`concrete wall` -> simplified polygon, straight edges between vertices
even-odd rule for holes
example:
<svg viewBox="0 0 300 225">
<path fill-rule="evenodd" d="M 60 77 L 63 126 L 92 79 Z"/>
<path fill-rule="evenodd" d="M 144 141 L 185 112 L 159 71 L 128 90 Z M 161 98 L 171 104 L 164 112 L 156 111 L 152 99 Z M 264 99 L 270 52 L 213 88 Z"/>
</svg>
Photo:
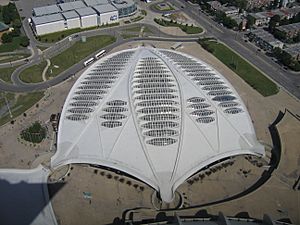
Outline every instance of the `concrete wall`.
<svg viewBox="0 0 300 225">
<path fill-rule="evenodd" d="M 113 12 L 104 13 L 100 14 L 100 25 L 104 25 L 108 23 L 109 25 L 109 23 L 113 23 L 118 22 L 118 12 L 117 10 Z"/>
<path fill-rule="evenodd" d="M 64 20 L 60 21 L 52 22 L 35 26 L 34 24 L 34 27 L 37 35 L 42 35 L 55 32 L 61 31 L 65 30 Z"/>
<path fill-rule="evenodd" d="M 97 23 L 97 15 L 92 15 L 90 16 L 85 16 L 81 17 L 81 28 L 91 27 L 99 25 Z"/>
<path fill-rule="evenodd" d="M 67 22 L 67 28 L 70 29 L 79 28 L 81 26 L 80 21 L 80 19 L 78 18 L 74 18 L 72 19 L 67 19 L 66 24 Z"/>
</svg>

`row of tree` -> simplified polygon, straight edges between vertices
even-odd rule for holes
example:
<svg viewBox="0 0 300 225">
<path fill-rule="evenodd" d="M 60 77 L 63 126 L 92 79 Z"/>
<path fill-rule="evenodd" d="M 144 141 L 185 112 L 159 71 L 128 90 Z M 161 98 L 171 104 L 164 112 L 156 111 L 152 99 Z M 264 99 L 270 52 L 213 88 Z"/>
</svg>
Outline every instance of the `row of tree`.
<svg viewBox="0 0 300 225">
<path fill-rule="evenodd" d="M 0 7 L 0 13 L 2 14 L 3 22 L 13 28 L 13 30 L 12 31 L 8 33 L 4 33 L 1 38 L 3 44 L 4 43 L 8 43 L 12 42 L 15 38 L 20 37 L 19 40 L 19 44 L 24 47 L 28 46 L 29 44 L 29 39 L 21 34 L 21 29 L 22 25 L 21 20 L 16 7 L 14 3 L 9 3 L 8 5 Z"/>
<path fill-rule="evenodd" d="M 230 17 L 226 16 L 227 15 L 223 12 L 217 12 L 216 15 L 216 20 L 220 23 L 221 23 L 226 27 L 230 29 L 232 29 L 238 27 L 238 25 L 236 21 Z"/>
<path fill-rule="evenodd" d="M 286 18 L 282 19 L 281 18 L 279 15 L 274 15 L 270 20 L 268 29 L 270 33 L 271 33 L 278 39 L 288 43 L 295 43 L 300 42 L 300 34 L 299 32 L 297 36 L 291 37 L 287 36 L 285 32 L 281 31 L 278 29 L 276 29 L 278 26 L 291 24 L 300 22 L 300 13 L 297 13 L 295 16 L 289 19 Z"/>
<path fill-rule="evenodd" d="M 21 23 L 17 9 L 14 3 L 10 3 L 7 5 L 0 8 L 2 14 L 3 22 L 8 25 L 14 24 L 18 27 L 22 26 L 21 25 Z"/>
<path fill-rule="evenodd" d="M 274 56 L 284 65 L 295 71 L 300 71 L 300 63 L 296 60 L 293 59 L 291 55 L 279 48 L 275 48 L 273 51 Z"/>
</svg>

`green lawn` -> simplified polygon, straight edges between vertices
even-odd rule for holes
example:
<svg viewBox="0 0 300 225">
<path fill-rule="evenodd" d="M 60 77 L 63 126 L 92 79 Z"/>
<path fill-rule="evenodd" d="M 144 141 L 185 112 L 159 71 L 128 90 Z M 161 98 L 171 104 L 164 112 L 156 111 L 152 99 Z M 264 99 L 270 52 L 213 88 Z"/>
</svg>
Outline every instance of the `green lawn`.
<svg viewBox="0 0 300 225">
<path fill-rule="evenodd" d="M 141 27 L 139 26 L 135 26 L 137 27 L 132 27 L 124 29 L 123 31 L 132 32 L 138 32 L 138 34 L 141 30 Z M 143 32 L 146 33 L 154 33 L 146 26 L 145 25 Z"/>
<path fill-rule="evenodd" d="M 168 6 L 163 8 L 162 8 L 158 5 L 161 3 L 157 3 L 159 4 L 155 4 L 150 7 L 150 8 L 155 9 L 159 11 L 164 12 L 168 11 L 175 10 L 174 7 L 173 8 L 170 4 L 164 3 Z"/>
<path fill-rule="evenodd" d="M 53 43 L 58 41 L 72 34 L 84 31 L 91 30 L 99 28 L 105 28 L 110 27 L 117 26 L 120 24 L 118 23 L 113 23 L 111 24 L 103 25 L 99 27 L 98 26 L 94 27 L 87 28 L 83 29 L 79 28 L 71 29 L 63 31 L 52 33 L 44 35 L 37 37 L 37 40 L 41 41 L 39 42 L 49 43 Z"/>
<path fill-rule="evenodd" d="M 141 14 L 145 16 L 147 16 L 147 11 L 145 10 L 141 10 Z"/>
<path fill-rule="evenodd" d="M 131 19 L 131 22 L 137 22 L 143 19 L 145 17 L 141 16 L 137 16 L 137 17 Z"/>
<path fill-rule="evenodd" d="M 121 35 L 123 39 L 128 39 L 140 36 L 136 34 L 128 34 L 125 33 L 121 34 Z"/>
<path fill-rule="evenodd" d="M 141 28 L 140 26 L 135 26 L 137 27 L 132 27 L 124 29 L 123 31 L 132 32 L 140 32 Z"/>
<path fill-rule="evenodd" d="M 229 48 L 223 44 L 215 41 L 211 41 L 207 40 L 203 41 L 200 40 L 199 42 L 204 48 L 210 52 L 231 69 L 251 86 L 264 96 L 268 96 L 276 94 L 279 91 L 277 85 L 258 70 L 252 65 L 234 52 Z"/>
<path fill-rule="evenodd" d="M 12 42 L 10 43 L 1 44 L 0 47 L 0 52 L 11 52 L 20 48 L 24 48 L 20 46 L 21 40 L 23 37 L 24 36 L 20 36 L 18 37 L 14 37 Z"/>
<path fill-rule="evenodd" d="M 6 82 L 11 83 L 12 83 L 11 79 L 11 75 L 13 72 L 17 67 L 9 67 L 7 68 L 1 68 L 0 71 L 0 79 Z"/>
<path fill-rule="evenodd" d="M 51 63 L 51 65 L 48 70 L 47 75 L 48 77 L 52 77 L 56 76 L 81 60 L 99 49 L 100 49 L 116 41 L 116 38 L 112 36 L 106 35 L 98 35 L 100 36 L 91 37 L 87 38 L 86 42 L 77 42 L 72 46 L 68 49 L 56 56 L 50 59 Z M 49 71 L 53 71 L 50 75 Z"/>
<path fill-rule="evenodd" d="M 22 81 L 28 83 L 36 83 L 41 82 L 43 81 L 42 77 L 42 73 L 47 64 L 46 61 L 42 61 L 40 64 L 34 65 L 28 68 L 21 72 L 19 76 Z"/>
<path fill-rule="evenodd" d="M 11 112 L 13 117 L 11 118 L 9 113 L 7 109 L 3 115 L 0 116 L 0 126 L 12 120 L 23 113 L 28 109 L 34 105 L 44 96 L 44 92 L 37 92 L 22 94 L 8 93 L 0 92 L 0 107 L 5 109 L 6 105 L 6 104 L 3 97 L 4 93 L 9 101 L 13 101 L 12 105 L 10 107 Z"/>
<path fill-rule="evenodd" d="M 10 55 L 1 55 L 0 58 L 0 63 L 10 62 L 25 58 L 29 57 L 31 55 L 29 54 L 12 54 Z"/>
<path fill-rule="evenodd" d="M 36 39 L 39 40 L 40 42 L 51 43 L 56 42 L 72 34 L 77 33 L 82 31 L 87 30 L 95 29 L 97 27 L 91 27 L 93 28 L 83 29 L 77 28 L 63 31 L 59 32 L 52 33 L 40 36 Z"/>
<path fill-rule="evenodd" d="M 153 34 L 152 30 L 147 27 L 145 27 L 143 32 L 145 33 L 152 34 Z"/>
<path fill-rule="evenodd" d="M 200 27 L 190 25 L 186 25 L 180 24 L 171 20 L 171 21 L 166 20 L 162 19 L 159 19 L 155 18 L 154 21 L 158 24 L 162 26 L 170 27 L 178 27 L 184 32 L 188 34 L 197 34 L 202 32 L 204 30 Z"/>
</svg>

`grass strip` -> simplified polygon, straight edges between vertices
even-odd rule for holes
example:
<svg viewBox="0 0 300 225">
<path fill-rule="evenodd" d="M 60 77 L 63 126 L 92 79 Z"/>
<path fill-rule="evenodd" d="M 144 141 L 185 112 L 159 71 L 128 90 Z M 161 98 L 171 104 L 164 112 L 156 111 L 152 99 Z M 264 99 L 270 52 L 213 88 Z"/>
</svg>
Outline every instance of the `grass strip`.
<svg viewBox="0 0 300 225">
<path fill-rule="evenodd" d="M 200 39 L 199 44 L 205 49 L 211 53 L 232 70 L 238 75 L 253 88 L 258 91 L 261 95 L 266 96 L 270 96 L 276 94 L 279 90 L 276 84 L 267 77 L 246 60 L 241 57 L 232 50 L 223 44 L 218 42 L 206 39 Z"/>
<path fill-rule="evenodd" d="M 111 44 L 116 41 L 116 38 L 112 36 L 108 35 L 100 35 L 98 36 L 90 37 L 86 39 L 86 42 L 77 42 L 69 48 L 58 55 L 50 59 L 51 63 L 51 65 L 47 71 L 46 75 L 49 77 L 54 77 L 69 68 L 83 59 L 94 52 L 106 46 Z"/>
<path fill-rule="evenodd" d="M 6 97 L 7 101 L 8 102 L 9 102 L 10 107 L 9 107 L 12 114 L 12 118 L 9 113 L 8 108 L 5 113 L 0 116 L 0 126 L 10 121 L 13 121 L 14 119 L 15 118 L 23 113 L 34 105 L 44 96 L 44 92 L 35 92 L 23 94 L 8 93 L 0 92 L 0 107 L 1 109 L 7 107 L 7 105 L 4 96 Z"/>
<path fill-rule="evenodd" d="M 22 71 L 19 76 L 22 81 L 28 83 L 36 83 L 41 82 L 43 81 L 42 77 L 42 73 L 47 64 L 46 61 L 43 61 L 36 65 L 34 65 Z"/>
<path fill-rule="evenodd" d="M 187 25 L 180 24 L 175 21 L 172 20 L 170 21 L 162 19 L 155 18 L 154 21 L 158 24 L 162 26 L 171 27 L 178 27 L 184 32 L 188 34 L 197 34 L 203 32 L 203 29 L 200 27 L 195 26 L 186 24 Z"/>
</svg>

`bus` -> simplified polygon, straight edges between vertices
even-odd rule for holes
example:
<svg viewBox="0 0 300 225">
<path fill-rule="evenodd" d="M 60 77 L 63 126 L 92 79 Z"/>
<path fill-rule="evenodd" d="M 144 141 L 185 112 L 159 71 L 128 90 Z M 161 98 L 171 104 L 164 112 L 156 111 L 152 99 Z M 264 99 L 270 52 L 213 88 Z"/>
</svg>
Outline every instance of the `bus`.
<svg viewBox="0 0 300 225">
<path fill-rule="evenodd" d="M 91 58 L 87 60 L 84 62 L 84 65 L 85 67 L 94 62 L 94 58 Z"/>
<path fill-rule="evenodd" d="M 96 60 L 97 59 L 98 59 L 103 56 L 106 52 L 106 50 L 102 50 L 94 56 Z"/>
</svg>

